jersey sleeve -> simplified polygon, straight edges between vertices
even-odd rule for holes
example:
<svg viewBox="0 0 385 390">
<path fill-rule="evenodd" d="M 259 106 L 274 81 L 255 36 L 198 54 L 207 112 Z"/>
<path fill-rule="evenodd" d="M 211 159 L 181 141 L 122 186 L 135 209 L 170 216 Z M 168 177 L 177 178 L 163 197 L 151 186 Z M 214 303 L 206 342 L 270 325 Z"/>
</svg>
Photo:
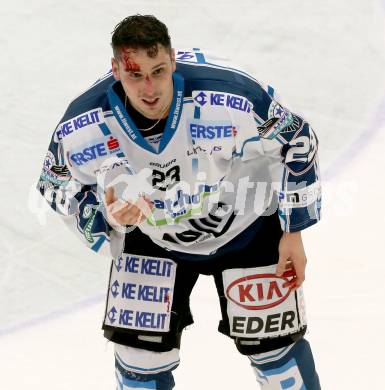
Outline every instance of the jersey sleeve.
<svg viewBox="0 0 385 390">
<path fill-rule="evenodd" d="M 124 233 L 112 228 L 106 221 L 104 204 L 98 191 L 96 184 L 86 184 L 82 183 L 74 177 L 73 167 L 69 168 L 65 161 L 63 149 L 61 144 L 53 135 L 43 165 L 37 187 L 37 189 L 46 200 L 51 208 L 58 214 L 70 230 L 76 234 L 86 246 L 103 255 L 116 257 L 122 252 L 124 240 Z"/>
<path fill-rule="evenodd" d="M 267 89 L 261 89 L 254 104 L 253 113 L 256 128 L 251 135 L 259 140 L 261 152 L 268 161 L 269 170 L 278 203 L 278 213 L 283 231 L 294 232 L 302 230 L 318 222 L 320 218 L 321 202 L 321 192 L 318 157 L 318 140 L 314 131 L 308 122 L 300 116 L 292 112 L 274 98 L 274 93 L 271 87 Z"/>
</svg>

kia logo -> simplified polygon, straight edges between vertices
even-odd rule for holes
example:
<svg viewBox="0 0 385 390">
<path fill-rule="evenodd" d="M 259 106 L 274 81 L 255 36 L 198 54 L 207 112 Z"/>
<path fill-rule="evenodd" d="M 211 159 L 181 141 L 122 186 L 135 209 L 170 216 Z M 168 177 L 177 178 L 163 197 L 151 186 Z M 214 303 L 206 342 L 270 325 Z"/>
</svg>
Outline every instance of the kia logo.
<svg viewBox="0 0 385 390">
<path fill-rule="evenodd" d="M 235 280 L 226 288 L 226 297 L 237 305 L 249 310 L 261 310 L 271 308 L 276 306 L 283 302 L 290 295 L 290 288 L 284 287 L 282 285 L 289 281 L 286 277 L 279 277 L 274 274 L 268 273 L 270 274 L 258 274 L 246 276 Z"/>
</svg>

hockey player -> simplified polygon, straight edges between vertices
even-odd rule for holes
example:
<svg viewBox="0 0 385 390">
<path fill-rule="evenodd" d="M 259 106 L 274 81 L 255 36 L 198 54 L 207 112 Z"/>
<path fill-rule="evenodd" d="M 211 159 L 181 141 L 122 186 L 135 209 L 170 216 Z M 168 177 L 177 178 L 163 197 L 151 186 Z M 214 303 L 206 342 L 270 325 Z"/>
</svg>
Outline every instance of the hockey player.
<svg viewBox="0 0 385 390">
<path fill-rule="evenodd" d="M 213 275 L 219 297 L 222 316 L 218 331 L 233 339 L 239 352 L 249 357 L 261 389 L 321 389 L 309 344 L 304 338 L 306 323 L 302 287 L 305 273 L 306 259 L 300 231 L 319 221 L 320 201 L 317 154 L 317 139 L 311 127 L 304 119 L 290 111 L 276 99 L 272 88 L 264 86 L 249 75 L 198 49 L 172 50 L 167 27 L 153 16 L 134 15 L 117 24 L 112 37 L 112 70 L 72 102 L 54 132 L 45 160 L 38 187 L 53 209 L 61 215 L 68 226 L 93 250 L 113 257 L 103 328 L 105 337 L 115 343 L 117 389 L 170 389 L 174 387 L 172 372 L 179 364 L 179 350 L 183 328 L 193 322 L 189 306 L 189 297 L 199 274 Z"/>
</svg>

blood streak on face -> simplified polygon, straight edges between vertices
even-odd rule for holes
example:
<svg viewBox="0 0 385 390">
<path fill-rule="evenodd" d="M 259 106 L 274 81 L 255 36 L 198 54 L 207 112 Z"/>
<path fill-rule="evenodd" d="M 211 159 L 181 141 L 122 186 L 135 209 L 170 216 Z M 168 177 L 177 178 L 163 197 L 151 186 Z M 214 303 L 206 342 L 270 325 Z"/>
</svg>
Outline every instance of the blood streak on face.
<svg viewBox="0 0 385 390">
<path fill-rule="evenodd" d="M 125 71 L 132 71 L 136 72 L 140 71 L 140 66 L 133 61 L 130 57 L 130 55 L 132 52 L 132 50 L 127 49 L 123 49 L 122 59 L 125 66 Z"/>
</svg>

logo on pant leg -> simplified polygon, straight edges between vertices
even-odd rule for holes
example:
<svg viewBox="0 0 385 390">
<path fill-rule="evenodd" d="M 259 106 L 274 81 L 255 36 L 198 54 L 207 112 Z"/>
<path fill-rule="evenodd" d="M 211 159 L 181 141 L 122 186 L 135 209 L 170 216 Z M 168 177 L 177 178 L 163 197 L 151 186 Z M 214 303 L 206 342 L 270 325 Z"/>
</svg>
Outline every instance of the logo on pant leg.
<svg viewBox="0 0 385 390">
<path fill-rule="evenodd" d="M 114 260 L 112 265 L 110 278 L 106 312 L 105 325 L 128 329 L 161 332 L 169 332 L 171 309 L 173 298 L 173 292 L 175 281 L 176 263 L 169 259 L 124 254 L 119 258 Z"/>
<path fill-rule="evenodd" d="M 276 266 L 272 266 L 243 269 L 231 269 L 223 271 L 223 280 L 225 295 L 228 301 L 227 308 L 227 312 L 230 324 L 230 334 L 236 336 L 254 338 L 260 338 L 280 336 L 298 332 L 305 324 L 303 320 L 304 316 L 299 312 L 297 298 L 297 292 L 282 286 L 289 280 L 285 277 L 279 277 L 274 274 Z"/>
<path fill-rule="evenodd" d="M 226 297 L 238 305 L 249 310 L 261 310 L 273 307 L 278 305 L 286 299 L 290 293 L 289 289 L 283 286 L 288 280 L 288 279 L 276 276 L 275 274 L 256 274 L 237 279 L 230 284 L 226 290 Z"/>
</svg>

